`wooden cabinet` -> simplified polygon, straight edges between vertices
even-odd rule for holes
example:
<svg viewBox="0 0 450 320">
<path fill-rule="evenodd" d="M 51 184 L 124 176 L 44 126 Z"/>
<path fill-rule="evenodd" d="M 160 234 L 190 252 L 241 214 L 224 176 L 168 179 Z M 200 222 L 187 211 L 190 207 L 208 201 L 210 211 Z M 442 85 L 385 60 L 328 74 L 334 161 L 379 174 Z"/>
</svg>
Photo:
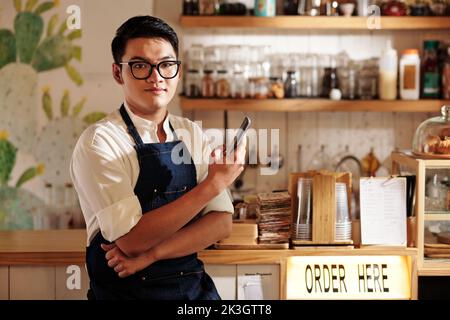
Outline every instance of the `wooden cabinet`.
<svg viewBox="0 0 450 320">
<path fill-rule="evenodd" d="M 5 266 L 0 266 L 0 300 L 8 300 L 9 298 L 9 267 Z"/>
<path fill-rule="evenodd" d="M 54 300 L 56 291 L 55 288 L 55 267 L 49 266 L 10 266 L 9 281 L 10 292 L 9 297 L 10 300 Z"/>
<path fill-rule="evenodd" d="M 65 265 L 63 266 L 20 266 L 0 267 L 0 300 L 74 300 L 87 300 L 87 291 L 89 287 L 89 279 L 84 265 Z"/>
<path fill-rule="evenodd" d="M 434 200 L 428 196 L 430 183 L 433 176 L 437 174 L 443 179 L 450 179 L 450 159 L 421 159 L 414 157 L 410 152 L 392 152 L 392 170 L 393 174 L 412 174 L 416 176 L 416 194 L 415 207 L 416 223 L 415 227 L 416 243 L 418 250 L 417 267 L 419 276 L 450 276 L 450 245 L 437 243 L 437 233 L 450 231 L 450 211 L 445 202 L 448 201 L 447 195 L 441 195 Z"/>
</svg>

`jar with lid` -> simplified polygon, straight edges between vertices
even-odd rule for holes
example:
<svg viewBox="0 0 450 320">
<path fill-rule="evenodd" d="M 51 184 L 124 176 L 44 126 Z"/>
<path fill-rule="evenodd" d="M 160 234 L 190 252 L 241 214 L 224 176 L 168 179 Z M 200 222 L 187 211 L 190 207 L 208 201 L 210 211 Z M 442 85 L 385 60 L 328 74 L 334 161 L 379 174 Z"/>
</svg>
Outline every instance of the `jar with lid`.
<svg viewBox="0 0 450 320">
<path fill-rule="evenodd" d="M 207 98 L 211 98 L 215 96 L 215 88 L 213 74 L 213 70 L 208 69 L 203 71 L 204 74 L 202 80 L 202 97 Z"/>
<path fill-rule="evenodd" d="M 424 42 L 424 49 L 422 69 L 422 84 L 423 82 L 422 91 L 422 98 L 439 98 L 440 90 L 440 78 L 438 62 L 438 57 L 437 52 L 439 45 L 439 41 L 433 40 L 428 40 Z"/>
<path fill-rule="evenodd" d="M 361 69 L 359 70 L 358 89 L 358 94 L 360 99 L 367 100 L 374 99 L 377 95 L 378 91 L 377 86 L 378 88 L 378 78 L 379 72 L 378 63 L 378 59 L 375 58 L 373 59 L 364 60 Z"/>
<path fill-rule="evenodd" d="M 284 83 L 284 87 L 285 95 L 286 98 L 294 98 L 298 96 L 298 82 L 296 76 L 296 72 L 292 70 L 288 70 L 286 79 Z"/>
<path fill-rule="evenodd" d="M 219 1 L 217 0 L 199 0 L 199 14 L 202 15 L 213 15 L 219 12 Z"/>
<path fill-rule="evenodd" d="M 419 55 L 417 49 L 407 49 L 402 52 L 402 56 L 400 60 L 400 95 L 401 99 L 408 100 L 418 100 L 420 95 L 420 60 Z"/>
<path fill-rule="evenodd" d="M 263 99 L 267 98 L 269 94 L 268 85 L 268 79 L 264 77 L 255 77 L 249 79 L 249 94 L 251 98 L 258 99 Z"/>
<path fill-rule="evenodd" d="M 226 70 L 218 70 L 217 74 L 217 79 L 215 83 L 215 92 L 217 97 L 220 98 L 229 98 L 230 96 L 230 84 L 228 76 L 228 71 Z"/>
<path fill-rule="evenodd" d="M 448 47 L 447 50 L 447 56 L 446 56 L 443 64 L 442 73 L 442 98 L 448 100 L 450 100 L 450 47 Z"/>
<path fill-rule="evenodd" d="M 419 156 L 430 158 L 450 158 L 450 105 L 445 105 L 441 107 L 441 116 L 431 118 L 421 123 L 416 130 L 413 140 L 413 153 Z"/>
<path fill-rule="evenodd" d="M 268 97 L 271 98 L 275 98 L 280 99 L 284 98 L 284 87 L 283 82 L 281 77 L 270 77 L 269 80 L 269 93 Z"/>
<path fill-rule="evenodd" d="M 191 98 L 200 97 L 201 93 L 201 80 L 199 70 L 195 69 L 190 69 L 187 74 L 186 77 L 186 81 L 185 90 L 186 90 L 185 94 L 186 96 Z"/>
<path fill-rule="evenodd" d="M 233 78 L 231 82 L 231 97 L 234 98 L 238 99 L 242 99 L 246 97 L 246 86 L 247 82 L 245 77 L 243 71 L 238 70 L 233 73 Z"/>
</svg>

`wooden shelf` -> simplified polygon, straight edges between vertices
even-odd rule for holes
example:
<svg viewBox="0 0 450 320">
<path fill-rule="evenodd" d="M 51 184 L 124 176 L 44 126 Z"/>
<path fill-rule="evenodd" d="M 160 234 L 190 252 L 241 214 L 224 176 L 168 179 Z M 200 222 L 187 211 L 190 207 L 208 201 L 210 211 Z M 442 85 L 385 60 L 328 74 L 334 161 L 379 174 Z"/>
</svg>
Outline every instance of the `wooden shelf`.
<svg viewBox="0 0 450 320">
<path fill-rule="evenodd" d="M 367 17 L 357 17 L 359 16 L 346 17 L 341 16 L 335 17 L 286 16 L 266 17 L 245 16 L 181 16 L 180 21 L 181 26 L 187 28 L 261 28 L 319 30 L 366 30 L 371 31 L 378 30 L 368 26 L 369 21 Z M 380 30 L 450 30 L 450 17 L 392 17 L 382 16 L 380 19 Z"/>
<path fill-rule="evenodd" d="M 403 100 L 390 101 L 374 100 L 342 100 L 336 101 L 328 99 L 193 99 L 184 97 L 180 97 L 180 105 L 182 110 L 187 111 L 195 110 L 212 111 L 222 110 L 251 112 L 264 111 L 287 112 L 304 112 L 308 111 L 321 112 L 339 111 L 352 112 L 362 111 L 377 112 L 432 112 L 439 114 L 442 105 L 450 102 L 443 100 L 419 100 L 415 101 Z"/>
</svg>

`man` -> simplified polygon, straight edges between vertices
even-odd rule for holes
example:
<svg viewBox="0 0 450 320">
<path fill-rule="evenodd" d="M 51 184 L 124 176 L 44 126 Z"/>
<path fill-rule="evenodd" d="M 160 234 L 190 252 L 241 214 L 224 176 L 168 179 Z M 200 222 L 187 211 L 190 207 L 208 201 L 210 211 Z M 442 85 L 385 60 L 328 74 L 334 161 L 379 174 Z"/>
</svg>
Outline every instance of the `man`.
<svg viewBox="0 0 450 320">
<path fill-rule="evenodd" d="M 203 264 L 197 257 L 197 252 L 228 236 L 231 232 L 233 207 L 226 189 L 242 171 L 245 154 L 245 143 L 238 147 L 232 162 L 224 160 L 224 152 L 211 152 L 207 139 L 198 125 L 185 118 L 169 114 L 166 107 L 175 94 L 182 67 L 178 57 L 178 39 L 173 29 L 161 19 L 148 16 L 138 16 L 128 20 L 118 29 L 112 43 L 113 64 L 112 71 L 115 80 L 123 89 L 124 105 L 84 131 L 76 145 L 71 162 L 71 176 L 78 194 L 87 228 L 88 242 L 86 261 L 90 282 L 89 299 L 220 299 L 213 282 L 205 272 Z M 211 153 L 213 161 L 208 164 L 209 157 Z M 180 155 L 184 161 L 178 162 Z M 189 137 L 182 137 L 180 132 Z"/>
</svg>

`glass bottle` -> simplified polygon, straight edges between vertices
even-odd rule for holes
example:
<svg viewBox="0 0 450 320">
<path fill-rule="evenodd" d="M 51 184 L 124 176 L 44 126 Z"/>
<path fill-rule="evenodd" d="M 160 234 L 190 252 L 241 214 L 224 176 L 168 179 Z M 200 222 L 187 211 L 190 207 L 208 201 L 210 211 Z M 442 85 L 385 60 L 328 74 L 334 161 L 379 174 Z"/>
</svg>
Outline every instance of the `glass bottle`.
<svg viewBox="0 0 450 320">
<path fill-rule="evenodd" d="M 437 50 L 439 46 L 439 41 L 433 40 L 428 40 L 424 42 L 424 51 L 422 69 L 422 84 L 423 82 L 422 91 L 422 98 L 439 98 L 440 88 L 440 79 L 438 63 Z"/>
<path fill-rule="evenodd" d="M 201 81 L 200 77 L 199 70 L 195 69 L 190 69 L 187 74 L 186 81 L 186 87 L 185 85 L 186 91 L 186 96 L 191 98 L 195 98 L 200 96 L 201 92 Z"/>
<path fill-rule="evenodd" d="M 193 1 L 191 0 L 184 0 L 183 3 L 183 15 L 192 15 L 193 13 Z"/>
<path fill-rule="evenodd" d="M 442 98 L 448 100 L 450 99 L 450 46 L 447 50 L 447 55 L 444 61 L 443 67 L 442 70 Z"/>
<path fill-rule="evenodd" d="M 322 92 L 321 96 L 324 97 L 328 98 L 331 90 L 334 89 L 339 88 L 339 83 L 337 73 L 337 68 L 335 67 L 327 67 L 325 68 L 324 69 L 324 73 L 322 85 Z"/>
<path fill-rule="evenodd" d="M 298 85 L 296 77 L 296 72 L 292 70 L 288 70 L 290 71 L 287 71 L 287 77 L 284 84 L 285 97 L 288 98 L 294 98 L 298 96 Z"/>
<path fill-rule="evenodd" d="M 208 69 L 209 70 L 204 70 L 204 75 L 202 79 L 202 97 L 207 98 L 211 98 L 215 96 L 215 88 L 213 75 L 213 71 Z"/>
</svg>

